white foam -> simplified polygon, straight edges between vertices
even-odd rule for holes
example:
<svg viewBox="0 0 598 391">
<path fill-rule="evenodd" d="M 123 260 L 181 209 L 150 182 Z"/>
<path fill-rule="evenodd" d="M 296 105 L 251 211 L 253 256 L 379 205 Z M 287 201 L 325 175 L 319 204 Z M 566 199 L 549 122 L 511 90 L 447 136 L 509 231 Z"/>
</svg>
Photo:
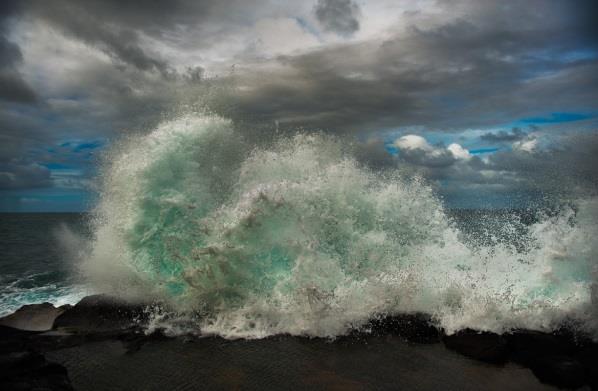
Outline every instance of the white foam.
<svg viewBox="0 0 598 391">
<path fill-rule="evenodd" d="M 189 116 L 163 124 L 149 135 L 131 140 L 115 151 L 105 170 L 101 201 L 96 211 L 95 236 L 84 269 L 99 289 L 127 296 L 157 296 L 181 311 L 199 311 L 203 316 L 197 325 L 204 332 L 230 337 L 258 338 L 278 333 L 336 336 L 378 314 L 420 311 L 432 314 L 449 333 L 465 327 L 501 332 L 515 327 L 547 330 L 570 317 L 592 325 L 592 271 L 595 267 L 597 199 L 581 201 L 576 214 L 571 207 L 528 228 L 524 252 L 504 243 L 472 246 L 462 240 L 463 235 L 451 224 L 434 192 L 419 179 L 408 180 L 395 173 L 377 174 L 359 166 L 340 142 L 330 137 L 301 134 L 280 140 L 267 148 L 257 148 L 246 143 L 229 121 L 213 116 Z"/>
</svg>

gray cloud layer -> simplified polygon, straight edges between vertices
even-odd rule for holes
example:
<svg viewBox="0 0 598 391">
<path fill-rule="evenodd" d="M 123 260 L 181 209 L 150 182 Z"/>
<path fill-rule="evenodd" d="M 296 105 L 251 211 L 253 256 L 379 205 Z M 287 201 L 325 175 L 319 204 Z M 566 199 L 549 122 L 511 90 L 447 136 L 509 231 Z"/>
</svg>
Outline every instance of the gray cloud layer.
<svg viewBox="0 0 598 391">
<path fill-rule="evenodd" d="M 318 0 L 315 6 L 314 11 L 317 18 L 324 28 L 325 30 L 334 32 L 341 35 L 350 35 L 356 32 L 360 27 L 358 18 L 360 13 L 359 6 L 351 0 Z"/>
<path fill-rule="evenodd" d="M 54 0 L 48 1 L 1 2 L 0 8 L 0 98 L 11 104 L 0 109 L 0 188 L 48 186 L 48 175 L 37 163 L 46 148 L 66 138 L 114 138 L 122 131 L 142 131 L 164 118 L 165 113 L 174 113 L 182 105 L 205 105 L 266 139 L 276 122 L 282 131 L 313 129 L 344 135 L 361 134 L 414 126 L 446 132 L 458 132 L 464 129 L 491 127 L 526 117 L 541 116 L 551 112 L 596 111 L 598 99 L 598 33 L 590 15 L 595 6 L 593 1 L 530 0 L 510 2 L 508 7 L 496 1 L 437 1 L 432 12 L 422 11 L 401 14 L 401 23 L 379 35 L 357 40 L 349 39 L 362 31 L 364 12 L 352 0 L 318 0 L 309 9 L 320 29 L 337 34 L 340 41 L 314 49 L 269 56 L 257 55 L 251 46 L 231 57 L 218 75 L 206 77 L 203 71 L 203 55 L 229 39 L 233 46 L 233 33 L 265 17 L 276 19 L 283 15 L 281 3 L 255 0 L 144 2 Z M 595 137 L 583 136 L 562 143 L 561 149 L 548 149 L 532 154 L 516 150 L 499 152 L 485 161 L 477 157 L 464 161 L 444 150 L 431 156 L 418 150 L 404 151 L 397 159 L 386 153 L 382 140 L 373 138 L 355 148 L 359 159 L 378 169 L 399 164 L 439 181 L 450 179 L 447 194 L 478 186 L 499 191 L 540 189 L 542 183 L 556 183 L 567 176 L 561 167 L 570 167 L 577 181 L 589 186 L 595 186 L 592 152 L 598 143 Z M 107 55 L 109 63 L 82 56 L 70 72 L 68 80 L 53 89 L 45 87 L 43 78 L 52 79 L 51 73 L 30 81 L 23 72 L 23 51 L 11 36 L 12 26 L 19 20 L 57 32 L 61 36 Z M 529 133 L 515 129 L 482 134 L 480 142 L 507 144 L 527 139 Z M 175 55 L 200 50 L 195 62 L 181 66 Z M 583 159 L 575 157 L 574 149 L 583 150 Z M 28 106 L 17 110 L 14 105 Z M 60 118 L 53 122 L 45 118 Z"/>
<path fill-rule="evenodd" d="M 598 62 L 594 59 L 572 59 L 576 51 L 583 50 L 577 44 L 580 33 L 570 20 L 557 20 L 551 23 L 534 14 L 538 2 L 526 2 L 510 11 L 490 5 L 486 7 L 473 6 L 469 20 L 460 19 L 440 26 L 427 27 L 415 20 L 406 32 L 401 31 L 384 40 L 341 45 L 294 56 L 281 57 L 277 62 L 280 67 L 277 73 L 268 67 L 267 73 L 259 74 L 259 70 L 250 69 L 249 93 L 237 97 L 241 115 L 341 131 L 347 131 L 388 127 L 422 125 L 446 130 L 496 125 L 506 118 L 513 119 L 550 112 L 593 108 L 598 98 Z"/>
<path fill-rule="evenodd" d="M 18 67 L 22 61 L 22 55 L 19 47 L 8 39 L 9 27 L 11 21 L 13 17 L 17 16 L 19 9 L 17 1 L 8 0 L 0 3 L 0 100 L 22 103 L 33 103 L 36 99 L 35 93 L 23 79 L 18 70 Z"/>
<path fill-rule="evenodd" d="M 481 139 L 485 141 L 498 143 L 503 142 L 512 142 L 516 141 L 521 140 L 527 137 L 527 133 L 519 128 L 514 128 L 509 132 L 502 130 L 497 133 L 488 132 L 482 135 Z"/>
</svg>

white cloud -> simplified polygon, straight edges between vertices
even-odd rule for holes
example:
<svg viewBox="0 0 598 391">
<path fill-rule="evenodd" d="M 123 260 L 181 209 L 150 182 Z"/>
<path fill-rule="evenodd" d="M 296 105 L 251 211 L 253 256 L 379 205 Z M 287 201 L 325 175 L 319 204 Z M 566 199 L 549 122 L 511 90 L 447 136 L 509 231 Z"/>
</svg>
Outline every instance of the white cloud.
<svg viewBox="0 0 598 391">
<path fill-rule="evenodd" d="M 394 142 L 395 146 L 400 149 L 407 150 L 413 150 L 418 149 L 431 152 L 433 148 L 427 141 L 426 139 L 420 136 L 416 135 L 407 135 L 401 137 Z"/>
<path fill-rule="evenodd" d="M 446 149 L 441 146 L 431 146 L 425 138 L 417 135 L 407 135 L 401 137 L 394 142 L 396 147 L 402 150 L 419 150 L 424 152 L 431 157 L 435 157 L 443 155 L 447 153 L 447 151 L 456 159 L 468 159 L 472 157 L 469 151 L 461 146 L 460 144 L 454 143 L 450 144 Z"/>
<path fill-rule="evenodd" d="M 469 152 L 457 144 L 453 144 L 448 148 L 441 146 L 434 146 L 428 143 L 426 139 L 417 135 L 408 135 L 400 137 L 393 143 L 400 151 L 400 155 L 403 160 L 419 165 L 433 167 L 444 167 L 452 165 L 457 159 L 468 159 Z"/>
<path fill-rule="evenodd" d="M 530 153 L 535 151 L 538 145 L 538 139 L 534 138 L 526 140 L 524 140 L 513 143 L 513 149 L 522 151 Z"/>
<path fill-rule="evenodd" d="M 460 145 L 456 143 L 451 143 L 447 148 L 452 154 L 456 159 L 468 159 L 472 157 L 472 156 L 468 150 L 464 148 Z"/>
</svg>

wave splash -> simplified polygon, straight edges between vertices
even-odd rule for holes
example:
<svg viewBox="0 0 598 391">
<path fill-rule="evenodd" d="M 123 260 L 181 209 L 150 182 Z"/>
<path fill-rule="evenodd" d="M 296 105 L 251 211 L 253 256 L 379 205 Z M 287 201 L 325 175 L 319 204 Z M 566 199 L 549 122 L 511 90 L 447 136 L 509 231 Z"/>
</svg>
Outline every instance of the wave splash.
<svg viewBox="0 0 598 391">
<path fill-rule="evenodd" d="M 592 299 L 598 201 L 591 199 L 526 228 L 524 249 L 510 244 L 470 245 L 444 212 L 441 202 L 421 180 L 403 178 L 397 173 L 375 173 L 359 165 L 338 140 L 320 135 L 303 135 L 281 139 L 268 148 L 251 148 L 227 120 L 212 116 L 188 116 L 162 124 L 149 135 L 132 139 L 116 150 L 104 172 L 101 200 L 95 212 L 95 236 L 84 268 L 100 288 L 124 295 L 157 297 L 183 312 L 200 312 L 200 331 L 229 337 L 258 338 L 280 333 L 329 337 L 343 334 L 376 315 L 421 311 L 429 314 L 449 333 L 465 327 L 502 332 L 514 328 L 549 329 L 566 319 L 578 320 L 587 328 L 592 327 Z"/>
</svg>

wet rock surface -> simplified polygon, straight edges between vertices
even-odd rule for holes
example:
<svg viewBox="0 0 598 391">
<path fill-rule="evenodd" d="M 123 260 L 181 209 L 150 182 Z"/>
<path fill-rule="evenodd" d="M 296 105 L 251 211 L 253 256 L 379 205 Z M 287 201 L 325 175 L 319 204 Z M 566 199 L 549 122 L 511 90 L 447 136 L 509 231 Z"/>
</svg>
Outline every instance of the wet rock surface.
<svg viewBox="0 0 598 391">
<path fill-rule="evenodd" d="M 0 325 L 0 390 L 72 390 L 66 367 L 59 364 L 47 361 L 44 355 L 33 348 L 36 338 L 41 333 L 20 330 Z"/>
<path fill-rule="evenodd" d="M 56 363 L 46 361 L 45 357 L 40 353 L 29 351 L 15 351 L 7 353 L 0 354 L 0 389 L 5 390 L 73 390 L 65 367 Z"/>
<path fill-rule="evenodd" d="M 422 313 L 417 313 L 413 314 L 404 314 L 393 316 L 386 316 L 377 318 L 370 321 L 367 325 L 359 328 L 371 335 L 393 335 L 401 337 L 410 342 L 423 343 L 435 343 L 440 342 L 443 334 L 434 324 L 430 316 Z M 359 335 L 359 331 L 355 334 Z"/>
<path fill-rule="evenodd" d="M 478 332 L 474 330 L 467 329 L 452 335 L 446 336 L 443 339 L 445 345 L 450 349 L 458 352 L 468 357 L 490 363 L 501 364 L 506 362 L 509 356 L 509 352 L 505 338 L 497 334 L 485 332 Z"/>
<path fill-rule="evenodd" d="M 148 316 L 145 312 L 147 305 L 143 304 L 132 304 L 123 300 L 104 295 L 92 295 L 84 298 L 74 306 L 68 309 L 54 320 L 53 329 L 64 329 L 76 331 L 80 333 L 96 333 L 100 332 L 117 331 L 136 327 Z"/>
<path fill-rule="evenodd" d="M 346 336 L 332 340 L 281 336 L 251 341 L 241 340 L 229 341 L 218 338 L 192 336 L 166 337 L 159 329 L 148 335 L 142 327 L 147 320 L 146 305 L 128 303 L 102 295 L 88 296 L 73 307 L 65 309 L 55 320 L 52 330 L 43 332 L 18 329 L 0 325 L 0 390 L 34 389 L 71 390 L 70 379 L 76 389 L 154 389 L 198 387 L 209 388 L 332 389 L 394 389 L 398 388 L 437 389 L 548 389 L 555 387 L 574 389 L 582 387 L 598 389 L 598 346 L 590 340 L 562 330 L 553 334 L 522 330 L 502 335 L 466 329 L 453 335 L 446 335 L 435 327 L 430 317 L 425 314 L 412 314 L 379 317 Z M 171 373 L 178 373 L 178 384 L 164 383 Z"/>
<path fill-rule="evenodd" d="M 501 335 L 471 330 L 465 330 L 443 338 L 444 344 L 450 349 L 472 358 L 495 364 L 503 364 L 507 362 L 513 362 L 531 369 L 534 374 L 541 382 L 562 388 L 576 389 L 586 385 L 594 389 L 598 389 L 596 378 L 598 366 L 598 353 L 597 344 L 586 338 L 561 330 L 551 334 L 527 330 L 517 330 L 509 334 Z"/>
<path fill-rule="evenodd" d="M 39 304 L 26 305 L 17 310 L 16 312 L 10 315 L 0 318 L 0 325 L 11 327 L 24 330 L 39 331 L 43 331 L 52 329 L 53 324 L 56 318 L 64 312 L 68 308 L 62 307 L 57 308 L 48 302 Z"/>
</svg>

